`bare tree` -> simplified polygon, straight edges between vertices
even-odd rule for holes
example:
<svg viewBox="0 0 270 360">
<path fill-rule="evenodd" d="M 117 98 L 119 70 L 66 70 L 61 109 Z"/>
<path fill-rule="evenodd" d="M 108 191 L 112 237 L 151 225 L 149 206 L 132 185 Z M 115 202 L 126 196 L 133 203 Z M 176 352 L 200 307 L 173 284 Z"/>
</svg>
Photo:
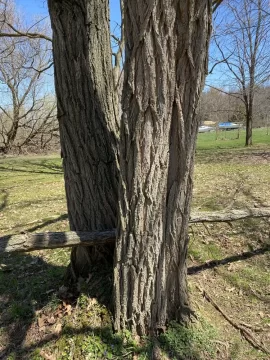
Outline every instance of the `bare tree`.
<svg viewBox="0 0 270 360">
<path fill-rule="evenodd" d="M 218 19 L 219 24 L 216 28 L 214 37 L 213 37 L 218 55 L 215 59 L 217 65 L 215 69 L 221 71 L 225 68 L 228 74 L 226 82 L 232 87 L 236 88 L 234 96 L 237 96 L 243 103 L 245 107 L 246 127 L 246 146 L 252 145 L 252 132 L 254 109 L 254 99 L 256 90 L 269 80 L 270 70 L 270 38 L 269 34 L 270 26 L 269 13 L 269 1 L 265 0 L 225 0 L 221 7 L 221 13 Z"/>
<path fill-rule="evenodd" d="M 41 19 L 37 22 L 36 22 L 28 28 L 24 26 L 23 27 L 18 23 L 18 19 L 15 21 L 15 2 L 12 0 L 0 0 L 0 17 L 1 15 L 0 24 L 0 37 L 7 37 L 18 38 L 27 37 L 33 39 L 43 39 L 51 42 L 52 40 L 45 30 L 41 29 L 37 26 L 43 19 Z M 38 31 L 30 31 L 34 28 Z"/>
<path fill-rule="evenodd" d="M 1 34 L 6 34 L 2 38 L 0 46 L 0 91 L 2 99 L 0 106 L 1 115 L 0 124 L 0 135 L 1 151 L 6 153 L 13 147 L 20 149 L 24 146 L 29 144 L 46 129 L 46 132 L 50 131 L 54 132 L 57 126 L 55 112 L 55 102 L 51 97 L 52 90 L 46 90 L 46 75 L 44 71 L 49 69 L 52 63 L 51 58 L 50 42 L 41 38 L 33 38 L 26 36 L 17 37 L 9 36 L 13 31 L 11 23 L 14 24 L 23 31 L 24 25 L 16 11 L 12 3 L 1 2 L 0 7 L 0 16 Z M 43 32 L 46 33 L 46 28 L 43 27 Z M 50 95 L 50 102 L 47 100 Z"/>
</svg>

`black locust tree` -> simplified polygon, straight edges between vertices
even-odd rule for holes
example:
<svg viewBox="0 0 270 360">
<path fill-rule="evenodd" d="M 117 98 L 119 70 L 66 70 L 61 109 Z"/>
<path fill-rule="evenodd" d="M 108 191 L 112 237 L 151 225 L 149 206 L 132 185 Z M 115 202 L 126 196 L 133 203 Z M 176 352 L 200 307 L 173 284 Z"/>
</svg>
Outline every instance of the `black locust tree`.
<svg viewBox="0 0 270 360">
<path fill-rule="evenodd" d="M 53 52 L 55 72 L 55 84 L 57 99 L 61 152 L 63 159 L 64 176 L 70 228 L 75 231 L 100 230 L 115 228 L 117 221 L 118 176 L 117 153 L 119 132 L 118 117 L 118 104 L 114 93 L 109 24 L 109 10 L 107 1 L 71 0 L 60 1 L 50 0 L 48 2 L 53 34 Z M 75 247 L 72 251 L 68 276 L 72 282 L 79 277 L 86 277 L 99 265 L 101 269 L 108 264 L 112 264 L 113 258 L 114 246 L 109 245 L 100 247 L 87 248 L 83 247 Z"/>
<path fill-rule="evenodd" d="M 196 115 L 198 102 L 207 70 L 207 57 L 211 26 L 212 6 L 217 7 L 221 1 L 195 0 L 161 1 L 123 0 L 125 56 L 121 123 L 118 118 L 118 100 L 115 94 L 111 58 L 108 4 L 108 0 L 48 0 L 53 32 L 53 50 L 55 69 L 55 82 L 58 104 L 58 114 L 70 228 L 74 230 L 93 230 L 110 229 L 118 225 L 117 237 L 115 250 L 108 247 L 89 249 L 78 247 L 72 251 L 70 273 L 73 277 L 86 276 L 95 265 L 101 270 L 104 263 L 114 261 L 114 293 L 115 328 L 119 330 L 127 328 L 138 334 L 144 334 L 164 326 L 172 319 L 182 320 L 190 316 L 186 280 L 186 257 L 188 241 L 187 231 L 191 198 L 193 165 L 198 121 Z"/>
<path fill-rule="evenodd" d="M 153 329 L 163 328 L 170 319 L 185 320 L 189 315 L 189 311 L 186 275 L 186 258 L 188 242 L 188 226 L 192 188 L 192 178 L 195 146 L 198 124 L 196 110 L 206 74 L 208 46 L 211 29 L 211 9 L 208 1 L 160 1 L 150 2 L 125 0 L 124 5 L 124 23 L 126 46 L 125 78 L 123 88 L 120 155 L 120 170 L 121 174 L 119 204 L 119 235 L 116 242 L 114 289 L 115 301 L 115 324 L 117 329 L 131 328 L 133 332 L 144 334 Z"/>
</svg>

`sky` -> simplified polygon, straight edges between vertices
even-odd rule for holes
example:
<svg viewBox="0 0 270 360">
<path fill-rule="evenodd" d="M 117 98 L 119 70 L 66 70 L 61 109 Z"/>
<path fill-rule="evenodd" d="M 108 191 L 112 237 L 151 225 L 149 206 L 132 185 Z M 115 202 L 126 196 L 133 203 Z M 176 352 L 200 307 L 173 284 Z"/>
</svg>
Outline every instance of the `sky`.
<svg viewBox="0 0 270 360">
<path fill-rule="evenodd" d="M 37 15 L 45 16 L 49 14 L 48 13 L 47 0 L 15 0 L 15 3 L 21 8 L 27 19 L 29 15 L 29 19 L 30 18 Z M 110 0 L 110 8 L 111 22 L 111 26 L 112 30 L 115 27 L 116 23 L 120 24 L 121 20 L 119 0 Z"/>
<path fill-rule="evenodd" d="M 34 22 L 33 19 L 38 18 L 49 17 L 48 11 L 47 0 L 14 0 L 17 8 L 22 12 L 27 23 L 31 26 Z M 119 34 L 117 24 L 121 24 L 120 0 L 110 0 L 110 12 L 111 26 L 111 30 L 115 35 Z M 46 72 L 46 81 L 47 89 L 52 92 L 54 87 L 53 82 L 53 76 L 48 71 L 48 75 Z"/>
<path fill-rule="evenodd" d="M 32 18 L 38 16 L 38 17 L 49 16 L 48 13 L 47 0 L 15 0 L 16 5 L 21 9 L 25 16 L 28 23 L 31 24 L 33 23 Z M 110 0 L 110 13 L 111 27 L 111 31 L 118 36 L 119 30 L 116 25 L 121 23 L 120 0 Z M 215 75 L 210 77 L 212 81 L 215 80 Z"/>
<path fill-rule="evenodd" d="M 29 24 L 33 24 L 33 18 L 38 17 L 38 18 L 48 16 L 47 0 L 14 0 L 17 6 L 21 9 L 24 14 L 26 19 Z M 207 88 L 207 84 L 211 84 L 213 86 L 224 86 L 226 89 L 226 83 L 232 81 L 228 79 L 228 73 L 227 68 L 221 65 L 220 65 L 215 68 L 213 74 L 209 75 L 206 80 L 206 90 Z M 110 0 L 110 10 L 111 28 L 111 32 L 118 36 L 119 30 L 116 25 L 121 23 L 120 5 L 120 0 Z M 216 17 L 219 23 L 219 18 L 222 18 L 224 15 L 222 8 L 217 11 Z M 215 55 L 213 51 L 214 51 L 211 45 L 210 51 L 210 55 Z M 211 69 L 212 65 L 210 60 L 209 69 Z"/>
</svg>

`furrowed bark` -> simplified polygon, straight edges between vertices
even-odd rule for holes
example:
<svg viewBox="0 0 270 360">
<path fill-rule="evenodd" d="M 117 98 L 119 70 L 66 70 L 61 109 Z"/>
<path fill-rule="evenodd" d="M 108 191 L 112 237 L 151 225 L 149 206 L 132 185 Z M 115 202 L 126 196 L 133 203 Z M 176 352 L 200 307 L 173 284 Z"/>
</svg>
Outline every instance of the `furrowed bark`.
<svg viewBox="0 0 270 360">
<path fill-rule="evenodd" d="M 189 218 L 195 143 L 198 126 L 196 111 L 206 72 L 208 47 L 211 29 L 211 2 L 205 0 L 177 1 L 126 1 L 124 3 L 124 24 L 126 44 L 125 57 L 125 75 L 123 91 L 123 112 L 121 126 L 121 146 L 120 165 L 121 171 L 119 204 L 120 214 L 119 236 L 116 241 L 116 250 L 114 280 L 115 314 L 115 326 L 117 330 L 128 328 L 133 332 L 141 335 L 163 328 L 171 319 L 186 320 L 190 313 L 187 290 L 186 275 L 186 257 L 188 241 L 187 231 Z"/>
<path fill-rule="evenodd" d="M 66 193 L 70 226 L 71 230 L 78 231 L 90 231 L 114 228 L 116 224 L 116 215 L 118 184 L 118 175 L 116 155 L 118 126 L 113 86 L 110 42 L 108 0 L 48 0 L 53 32 L 53 50 L 55 69 L 55 82 L 58 106 L 58 114 Z M 70 270 L 74 277 L 87 276 L 90 271 L 90 267 L 94 265 L 103 266 L 104 261 L 112 263 L 114 246 L 110 245 L 99 247 L 87 248 L 79 246 L 72 250 Z"/>
</svg>

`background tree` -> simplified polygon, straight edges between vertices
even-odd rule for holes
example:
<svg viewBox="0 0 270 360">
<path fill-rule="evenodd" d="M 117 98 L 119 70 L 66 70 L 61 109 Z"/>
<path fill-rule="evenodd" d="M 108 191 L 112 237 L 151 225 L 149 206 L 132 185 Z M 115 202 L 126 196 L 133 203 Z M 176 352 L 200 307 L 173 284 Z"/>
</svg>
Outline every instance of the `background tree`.
<svg viewBox="0 0 270 360">
<path fill-rule="evenodd" d="M 27 30 L 21 17 L 16 11 L 13 3 L 2 2 L 0 5 L 0 33 L 6 35 L 2 37 L 0 48 L 0 91 L 2 100 L 0 106 L 1 115 L 0 124 L 0 133 L 1 151 L 6 153 L 13 148 L 21 149 L 24 146 L 35 143 L 40 145 L 42 140 L 43 145 L 57 133 L 58 129 L 55 112 L 56 106 L 53 91 L 46 80 L 45 70 L 48 70 L 52 65 L 50 44 L 47 40 L 40 38 L 33 38 L 26 36 L 13 37 L 14 25 L 26 34 Z M 40 30 L 44 33 L 48 32 L 45 24 Z"/>
<path fill-rule="evenodd" d="M 227 75 L 227 84 L 237 90 L 238 96 L 245 106 L 246 128 L 246 137 L 245 146 L 252 145 L 252 131 L 254 111 L 254 100 L 257 89 L 269 80 L 270 58 L 269 48 L 270 43 L 269 30 L 269 15 L 267 11 L 269 8 L 269 1 L 265 0 L 225 0 L 220 8 L 220 15 L 217 19 L 218 23 L 215 30 L 214 41 L 217 50 L 215 60 L 217 65 L 216 69 L 222 70 L 229 71 L 230 76 Z"/>
</svg>

